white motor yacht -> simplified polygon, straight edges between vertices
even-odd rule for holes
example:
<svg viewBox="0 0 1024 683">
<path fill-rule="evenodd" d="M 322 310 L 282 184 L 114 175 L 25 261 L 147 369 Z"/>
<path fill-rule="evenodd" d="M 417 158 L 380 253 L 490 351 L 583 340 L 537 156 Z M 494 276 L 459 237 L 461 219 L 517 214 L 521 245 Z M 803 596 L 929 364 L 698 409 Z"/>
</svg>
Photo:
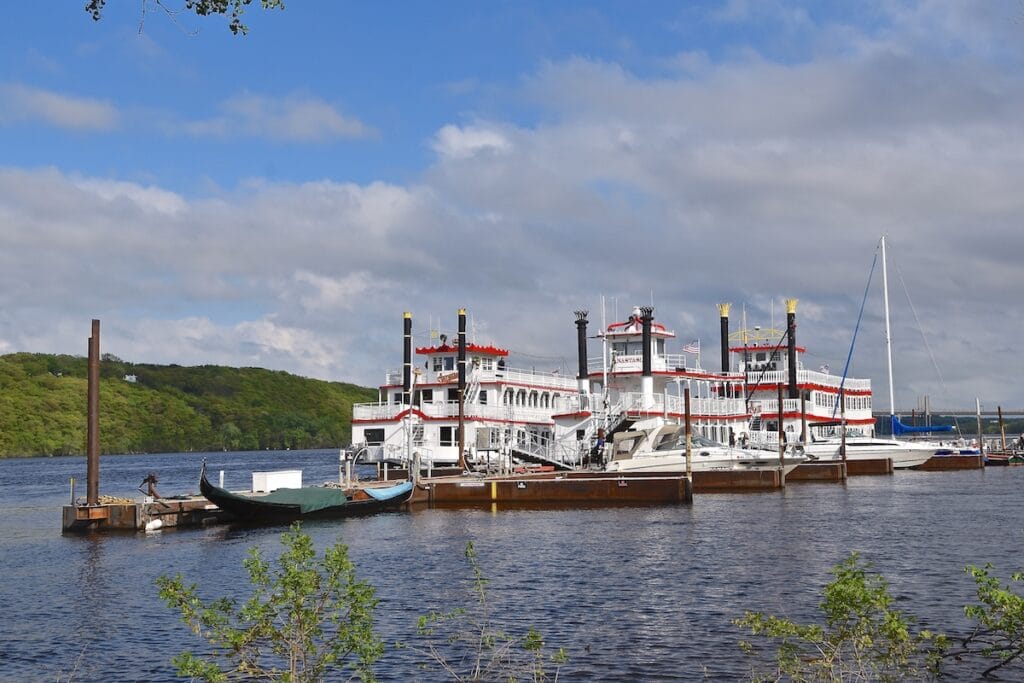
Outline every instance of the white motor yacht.
<svg viewBox="0 0 1024 683">
<path fill-rule="evenodd" d="M 894 469 L 905 469 L 920 466 L 935 454 L 938 446 L 933 443 L 904 441 L 895 439 L 866 436 L 847 436 L 846 441 L 846 460 L 858 460 L 888 458 L 892 459 Z M 804 445 L 804 454 L 812 460 L 841 460 L 840 450 L 841 440 L 838 436 L 822 440 L 814 440 Z"/>
<path fill-rule="evenodd" d="M 617 436 L 613 445 L 612 458 L 606 467 L 608 472 L 633 472 L 686 473 L 686 441 L 685 430 L 678 425 L 667 425 L 644 432 L 631 432 Z M 779 456 L 771 451 L 735 448 L 717 442 L 695 433 L 691 438 L 691 463 L 693 471 L 704 471 L 772 469 L 779 467 Z M 781 463 L 786 474 L 806 460 L 806 456 L 787 452 Z"/>
</svg>

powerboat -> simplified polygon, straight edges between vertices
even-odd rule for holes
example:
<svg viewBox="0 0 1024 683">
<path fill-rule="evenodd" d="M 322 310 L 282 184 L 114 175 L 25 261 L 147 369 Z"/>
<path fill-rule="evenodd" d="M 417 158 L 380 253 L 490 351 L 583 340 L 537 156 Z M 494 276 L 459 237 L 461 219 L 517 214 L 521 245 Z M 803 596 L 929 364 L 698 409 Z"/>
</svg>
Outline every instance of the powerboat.
<svg viewBox="0 0 1024 683">
<path fill-rule="evenodd" d="M 866 436 L 846 436 L 846 460 L 859 460 L 891 458 L 895 469 L 907 469 L 922 465 L 936 453 L 937 445 L 932 443 L 907 441 L 882 437 Z M 841 460 L 840 449 L 842 439 L 839 436 L 825 439 L 813 439 L 804 445 L 804 454 L 812 460 Z"/>
<path fill-rule="evenodd" d="M 646 431 L 628 432 L 616 436 L 613 445 L 612 458 L 605 471 L 617 473 L 629 472 L 686 473 L 686 432 L 680 425 L 666 425 Z M 730 447 L 698 434 L 692 434 L 690 438 L 691 448 L 691 466 L 693 471 L 734 471 L 775 469 L 779 467 L 779 455 L 770 451 Z M 783 471 L 787 474 L 806 460 L 806 455 L 788 450 L 782 460 Z"/>
</svg>

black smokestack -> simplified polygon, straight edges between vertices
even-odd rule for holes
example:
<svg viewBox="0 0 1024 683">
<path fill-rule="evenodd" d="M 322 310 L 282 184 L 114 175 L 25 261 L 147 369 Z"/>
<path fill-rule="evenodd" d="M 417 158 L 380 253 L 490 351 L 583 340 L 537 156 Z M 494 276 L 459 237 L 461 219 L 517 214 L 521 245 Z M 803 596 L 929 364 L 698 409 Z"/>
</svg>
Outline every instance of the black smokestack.
<svg viewBox="0 0 1024 683">
<path fill-rule="evenodd" d="M 402 405 L 411 405 L 412 352 L 412 315 L 410 311 L 403 314 L 403 341 L 404 345 L 403 354 L 403 382 Z"/>
<path fill-rule="evenodd" d="M 458 314 L 458 353 L 457 358 L 458 380 L 458 388 L 460 395 L 464 392 L 466 384 L 466 313 L 465 309 L 459 309 Z"/>
<path fill-rule="evenodd" d="M 792 399 L 800 398 L 797 383 L 796 338 L 796 316 L 797 299 L 786 299 L 787 315 L 787 350 L 788 354 L 787 358 L 788 370 L 788 397 Z"/>
<path fill-rule="evenodd" d="M 578 353 L 578 379 L 583 380 L 589 378 L 588 366 L 586 332 L 588 323 L 587 319 L 588 311 L 575 311 L 577 331 Z"/>
<path fill-rule="evenodd" d="M 642 377 L 652 377 L 651 339 L 652 333 L 653 307 L 640 307 L 642 326 Z"/>
<path fill-rule="evenodd" d="M 726 303 L 717 305 L 720 311 L 721 359 L 721 369 L 724 374 L 730 371 L 729 340 L 729 311 L 732 304 Z"/>
<path fill-rule="evenodd" d="M 459 412 L 458 419 L 458 443 L 459 455 L 458 466 L 464 470 L 466 466 L 465 457 L 465 437 L 464 420 L 466 376 L 466 311 L 463 307 L 458 312 L 458 408 Z"/>
</svg>

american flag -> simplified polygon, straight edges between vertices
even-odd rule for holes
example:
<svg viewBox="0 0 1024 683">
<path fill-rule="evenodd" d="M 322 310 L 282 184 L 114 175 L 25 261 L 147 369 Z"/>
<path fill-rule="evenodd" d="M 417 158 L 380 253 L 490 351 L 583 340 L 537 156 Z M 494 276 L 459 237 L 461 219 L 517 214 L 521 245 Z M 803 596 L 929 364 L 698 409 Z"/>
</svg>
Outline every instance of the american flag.
<svg viewBox="0 0 1024 683">
<path fill-rule="evenodd" d="M 699 339 L 695 339 L 689 343 L 684 345 L 682 349 L 684 353 L 700 355 L 700 343 Z"/>
</svg>

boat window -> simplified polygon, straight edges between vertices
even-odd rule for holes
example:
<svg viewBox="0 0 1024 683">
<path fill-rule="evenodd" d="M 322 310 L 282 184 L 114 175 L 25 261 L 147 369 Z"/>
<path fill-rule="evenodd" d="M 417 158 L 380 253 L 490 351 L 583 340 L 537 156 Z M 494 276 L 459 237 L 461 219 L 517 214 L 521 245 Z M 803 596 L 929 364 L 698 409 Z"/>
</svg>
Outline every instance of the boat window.
<svg viewBox="0 0 1024 683">
<path fill-rule="evenodd" d="M 458 437 L 458 428 L 450 426 L 443 426 L 439 428 L 439 446 L 450 446 L 457 445 Z"/>
<path fill-rule="evenodd" d="M 421 396 L 421 401 L 425 404 L 432 403 L 433 399 L 433 389 L 424 389 L 420 390 Z"/>
<path fill-rule="evenodd" d="M 364 429 L 364 439 L 367 444 L 376 445 L 383 443 L 385 431 L 383 428 Z"/>
<path fill-rule="evenodd" d="M 492 370 L 493 366 L 493 358 L 489 357 L 482 357 L 478 360 L 480 360 L 480 366 L 482 370 Z"/>
<path fill-rule="evenodd" d="M 480 405 L 487 405 L 488 401 L 488 395 L 487 397 L 488 392 L 485 390 L 481 390 L 479 393 L 479 397 L 478 401 Z"/>
<path fill-rule="evenodd" d="M 443 358 L 444 370 L 449 371 L 453 370 L 455 367 L 455 357 L 451 356 L 447 356 Z"/>
<path fill-rule="evenodd" d="M 686 439 L 685 430 L 682 429 L 674 434 L 669 435 L 662 440 L 655 449 L 659 451 L 676 450 L 685 450 L 686 446 Z M 691 449 L 695 450 L 699 448 L 721 446 L 718 442 L 695 432 L 691 437 Z"/>
<path fill-rule="evenodd" d="M 441 371 L 443 367 L 443 362 L 441 356 L 433 356 L 433 371 Z"/>
</svg>

